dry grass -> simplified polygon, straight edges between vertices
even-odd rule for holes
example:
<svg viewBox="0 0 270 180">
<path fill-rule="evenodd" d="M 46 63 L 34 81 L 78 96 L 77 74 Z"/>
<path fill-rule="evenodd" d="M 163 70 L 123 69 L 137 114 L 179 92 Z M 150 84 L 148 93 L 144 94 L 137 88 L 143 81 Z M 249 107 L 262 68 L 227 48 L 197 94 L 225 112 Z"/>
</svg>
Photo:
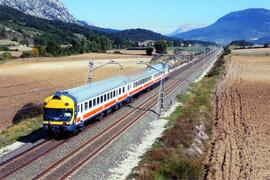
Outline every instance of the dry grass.
<svg viewBox="0 0 270 180">
<path fill-rule="evenodd" d="M 259 48 L 255 49 L 247 49 L 233 50 L 232 53 L 233 55 L 248 56 L 270 56 L 270 48 Z"/>
<path fill-rule="evenodd" d="M 114 50 L 110 50 L 106 52 L 112 54 L 115 52 L 119 52 L 124 55 L 144 55 L 145 56 L 146 55 L 146 51 L 144 50 L 129 50 L 123 49 L 117 50 L 119 49 L 112 49 Z"/>
</svg>

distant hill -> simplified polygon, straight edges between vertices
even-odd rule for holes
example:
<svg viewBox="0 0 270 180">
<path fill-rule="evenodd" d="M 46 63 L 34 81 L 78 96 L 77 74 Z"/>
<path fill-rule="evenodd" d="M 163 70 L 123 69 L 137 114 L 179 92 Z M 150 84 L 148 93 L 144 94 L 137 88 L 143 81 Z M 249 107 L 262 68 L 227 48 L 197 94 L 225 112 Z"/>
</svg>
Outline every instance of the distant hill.
<svg viewBox="0 0 270 180">
<path fill-rule="evenodd" d="M 112 29 L 108 28 L 103 28 L 90 24 L 87 22 L 78 20 L 77 23 L 91 30 L 94 30 L 109 34 L 119 32 L 119 30 Z"/>
<path fill-rule="evenodd" d="M 129 41 L 137 41 L 154 40 L 154 41 L 161 40 L 171 40 L 174 38 L 170 38 L 161 34 L 148 30 L 137 28 L 139 29 L 130 29 L 117 32 L 118 33 L 113 33 L 112 35 L 121 37 L 125 37 L 128 38 Z"/>
<path fill-rule="evenodd" d="M 238 40 L 254 41 L 260 39 L 270 36 L 270 11 L 266 9 L 248 9 L 241 11 L 233 12 L 221 18 L 213 24 L 207 27 L 189 31 L 175 35 L 175 37 L 186 39 L 198 40 L 207 41 L 211 41 L 224 44 L 230 43 L 231 41 Z"/>
<path fill-rule="evenodd" d="M 174 36 L 180 33 L 186 32 L 189 31 L 200 28 L 206 27 L 206 26 L 205 24 L 197 23 L 192 23 L 188 24 L 182 24 L 178 29 L 173 32 L 167 35 L 171 37 L 172 36 Z"/>
<path fill-rule="evenodd" d="M 256 44 L 261 44 L 270 43 L 270 36 L 266 36 L 268 37 L 265 37 L 258 39 L 254 41 L 251 41 Z"/>
</svg>

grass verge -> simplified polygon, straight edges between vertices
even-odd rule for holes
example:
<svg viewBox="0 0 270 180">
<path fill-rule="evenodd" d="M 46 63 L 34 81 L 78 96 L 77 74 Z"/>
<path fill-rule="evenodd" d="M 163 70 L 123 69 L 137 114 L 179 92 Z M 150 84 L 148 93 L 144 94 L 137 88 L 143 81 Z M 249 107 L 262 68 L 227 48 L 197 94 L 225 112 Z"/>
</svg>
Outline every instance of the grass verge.
<svg viewBox="0 0 270 180">
<path fill-rule="evenodd" d="M 7 129 L 0 132 L 0 148 L 2 148 L 13 143 L 17 141 L 22 137 L 27 135 L 37 130 L 42 127 L 42 120 L 43 120 L 42 116 L 38 116 L 38 117 L 28 119 L 21 122 L 17 124 L 15 124 L 11 126 Z"/>
<path fill-rule="evenodd" d="M 219 81 L 224 73 L 225 67 L 224 55 L 222 55 L 208 74 L 202 81 L 191 85 L 189 93 L 179 96 L 178 99 L 181 104 L 172 115 L 168 118 L 169 122 L 169 127 L 162 136 L 143 157 L 138 166 L 134 169 L 127 179 L 131 179 L 135 178 L 140 180 L 147 179 L 154 179 L 158 180 L 167 179 L 202 179 L 204 171 L 204 163 L 205 155 L 203 152 L 207 150 L 207 140 L 198 138 L 199 127 L 203 127 L 203 132 L 210 136 L 212 131 L 214 116 L 215 97 L 214 94 L 215 86 Z"/>
</svg>

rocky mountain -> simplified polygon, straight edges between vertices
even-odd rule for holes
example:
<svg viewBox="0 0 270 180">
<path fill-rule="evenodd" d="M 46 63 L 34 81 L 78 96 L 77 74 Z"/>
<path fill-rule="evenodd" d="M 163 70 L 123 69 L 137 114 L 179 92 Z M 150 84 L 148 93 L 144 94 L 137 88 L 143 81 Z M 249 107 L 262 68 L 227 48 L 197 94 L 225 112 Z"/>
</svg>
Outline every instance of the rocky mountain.
<svg viewBox="0 0 270 180">
<path fill-rule="evenodd" d="M 233 12 L 226 15 L 213 24 L 204 28 L 197 29 L 175 35 L 175 37 L 186 39 L 198 40 L 207 41 L 211 41 L 224 44 L 230 43 L 231 41 L 238 40 L 255 41 L 259 39 L 269 39 L 264 37 L 270 37 L 270 11 L 266 9 L 248 9 L 241 11 Z"/>
<path fill-rule="evenodd" d="M 106 28 L 101 28 L 94 25 L 85 21 L 82 21 L 78 20 L 70 14 L 68 10 L 63 3 L 58 0 L 0 0 L 0 5 L 8 6 L 12 8 L 16 9 L 22 12 L 36 17 L 50 20 L 59 21 L 70 23 L 75 23 L 85 27 L 91 30 L 94 30 L 106 33 L 112 33 L 117 32 L 117 30 Z"/>
<path fill-rule="evenodd" d="M 13 8 L 30 15 L 41 18 L 45 19 L 54 20 L 72 23 L 76 22 L 76 19 L 71 15 L 69 13 L 63 3 L 62 3 L 58 0 L 0 0 L 0 5 L 8 6 Z"/>
</svg>

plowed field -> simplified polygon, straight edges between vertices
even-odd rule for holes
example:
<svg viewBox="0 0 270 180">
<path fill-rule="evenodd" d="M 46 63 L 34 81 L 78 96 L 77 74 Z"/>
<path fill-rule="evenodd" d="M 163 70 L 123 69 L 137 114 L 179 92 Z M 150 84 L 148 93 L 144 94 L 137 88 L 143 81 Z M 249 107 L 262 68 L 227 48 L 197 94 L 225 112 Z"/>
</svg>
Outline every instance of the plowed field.
<svg viewBox="0 0 270 180">
<path fill-rule="evenodd" d="M 211 146 L 209 150 L 208 165 L 206 169 L 205 179 L 229 179 L 227 180 L 240 179 L 270 179 L 270 56 L 263 53 L 260 57 L 260 52 L 250 51 L 243 51 L 239 52 L 235 51 L 229 58 L 229 63 L 226 75 L 224 79 L 217 88 L 216 95 L 216 115 Z"/>
</svg>

